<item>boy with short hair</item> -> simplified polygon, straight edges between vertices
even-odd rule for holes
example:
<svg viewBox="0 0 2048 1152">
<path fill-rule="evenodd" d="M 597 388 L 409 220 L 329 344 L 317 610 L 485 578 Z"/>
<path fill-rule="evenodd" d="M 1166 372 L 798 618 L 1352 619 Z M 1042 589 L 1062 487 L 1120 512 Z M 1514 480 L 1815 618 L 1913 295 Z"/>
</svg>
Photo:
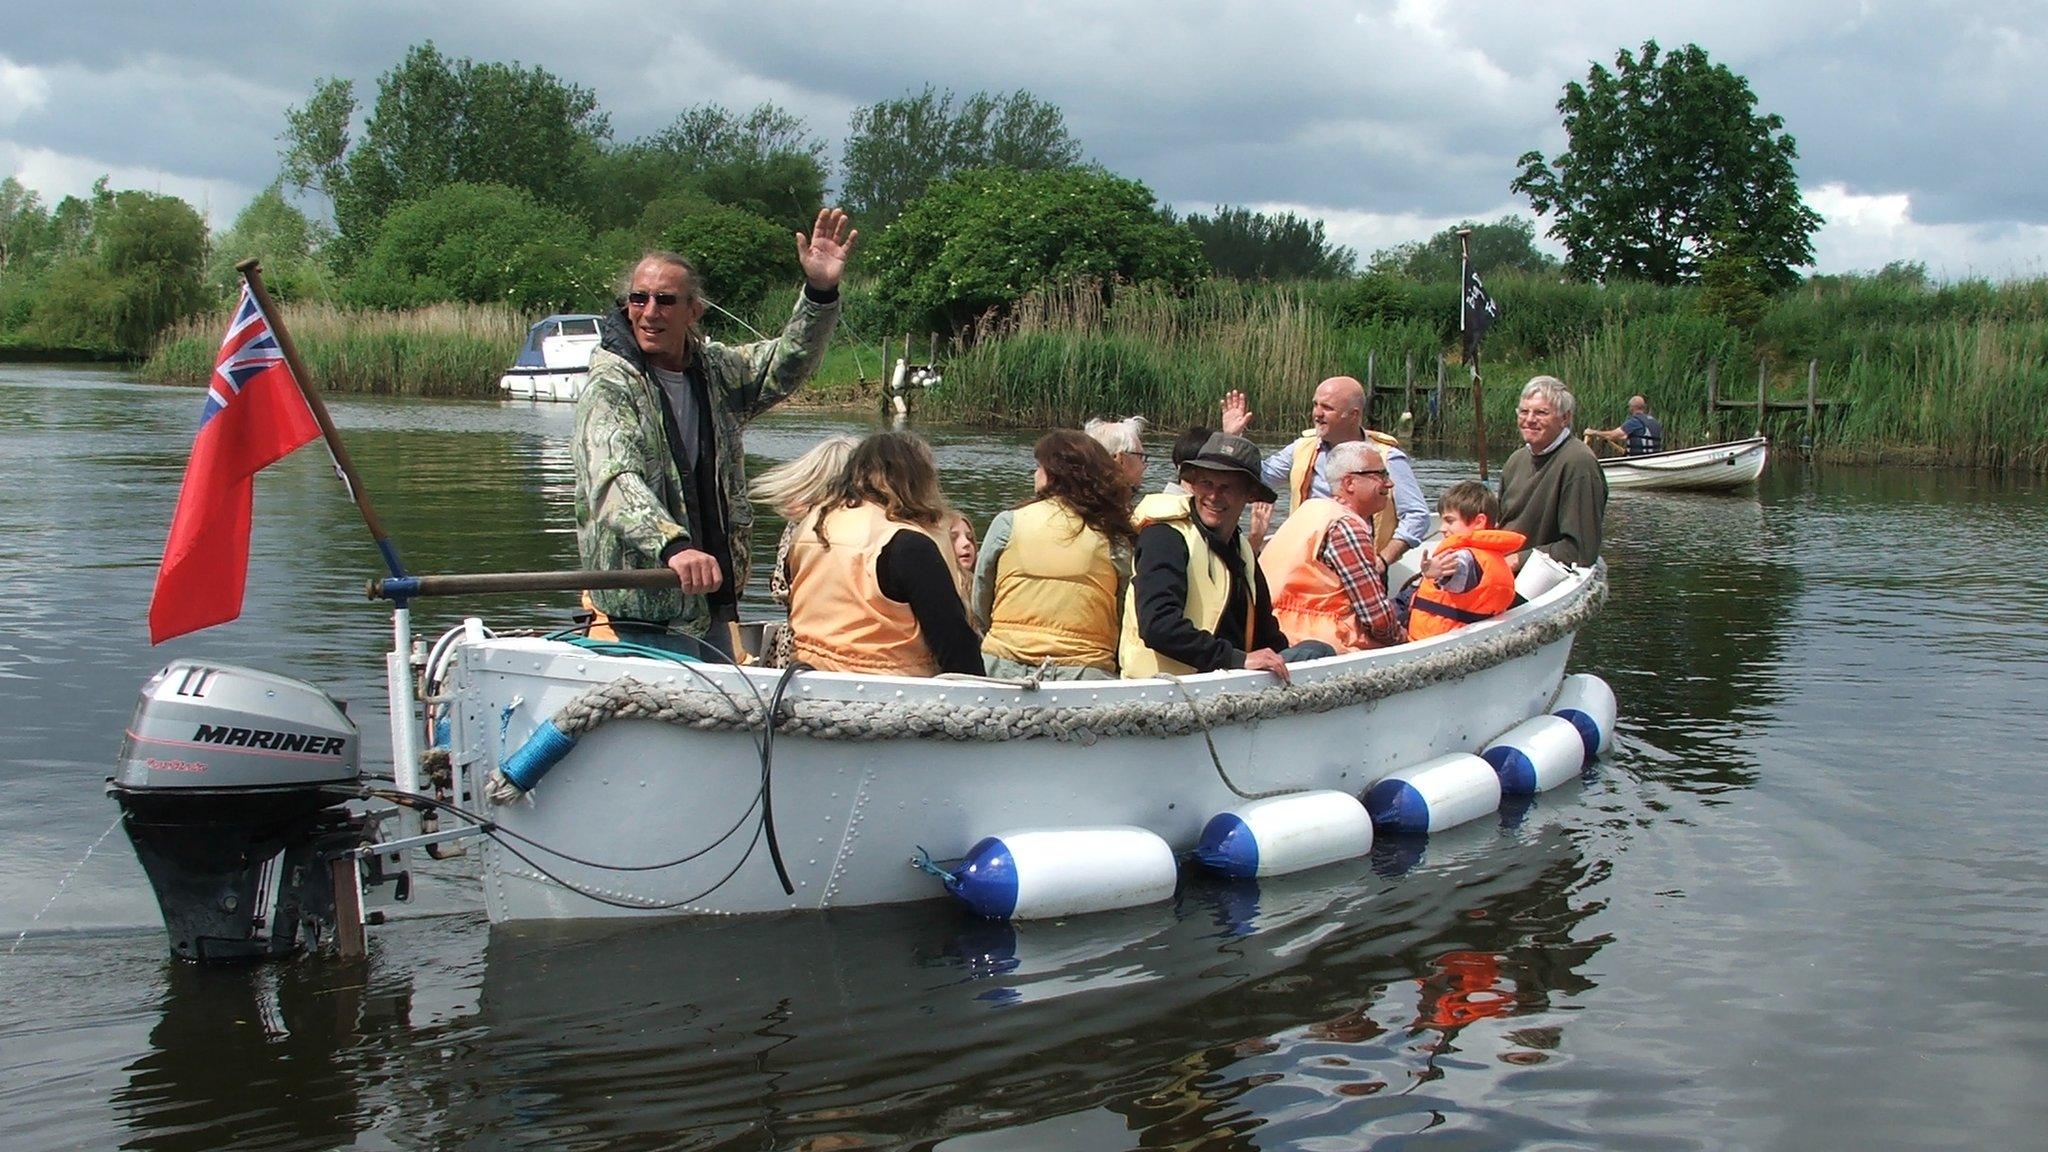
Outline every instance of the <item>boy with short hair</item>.
<svg viewBox="0 0 2048 1152">
<path fill-rule="evenodd" d="M 1441 497 L 1438 505 L 1444 539 L 1426 556 L 1422 568 L 1423 579 L 1412 600 L 1409 630 L 1412 640 L 1421 640 L 1498 615 L 1515 602 L 1514 574 L 1507 564 L 1507 556 L 1525 547 L 1524 534 L 1495 528 L 1502 513 L 1497 495 L 1485 485 L 1473 480 L 1452 485 Z"/>
</svg>

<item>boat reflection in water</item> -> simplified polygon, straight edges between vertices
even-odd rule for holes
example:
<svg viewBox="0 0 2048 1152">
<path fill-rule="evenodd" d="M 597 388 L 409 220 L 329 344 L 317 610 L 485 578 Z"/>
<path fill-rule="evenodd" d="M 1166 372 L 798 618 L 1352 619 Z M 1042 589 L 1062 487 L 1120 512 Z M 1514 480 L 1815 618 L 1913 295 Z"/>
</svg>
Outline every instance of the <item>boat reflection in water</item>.
<svg viewBox="0 0 2048 1152">
<path fill-rule="evenodd" d="M 1119 1130 L 1229 1129 L 1228 1101 L 1243 1092 L 1332 1088 L 1329 1107 L 1355 1107 L 1356 1090 L 1300 1082 L 1342 1058 L 1351 1082 L 1414 1087 L 1451 1074 L 1446 1053 L 1490 1051 L 1509 1069 L 1558 1040 L 1551 999 L 1591 987 L 1576 971 L 1599 945 L 1573 943 L 1588 869 L 1566 832 L 1531 820 L 1515 831 L 1486 826 L 1443 836 L 1414 872 L 1385 874 L 1367 860 L 1255 885 L 1188 878 L 1175 905 L 1023 925 L 976 921 L 947 903 L 740 919 L 498 926 L 489 935 L 478 1015 L 466 1028 L 465 1059 L 435 1076 L 474 1076 L 451 1087 L 442 1139 L 639 1146 L 654 1135 L 690 1133 L 688 1144 L 851 1148 L 1066 1121 L 1092 1131 L 1112 1115 Z M 1213 1013 L 1250 1025 L 1248 1038 L 1217 1048 L 1205 1019 Z M 1479 1024 L 1500 1025 L 1478 1042 L 1459 1041 Z M 1424 1105 L 1374 1101 L 1374 1115 Z M 1287 1117 L 1293 1104 L 1259 1108 L 1261 1115 Z"/>
<path fill-rule="evenodd" d="M 1593 986 L 1581 971 L 1605 938 L 1583 938 L 1594 874 L 1563 818 L 1578 788 L 1548 794 L 1518 827 L 1470 825 L 1408 852 L 1257 883 L 1188 877 L 1175 904 L 1056 921 L 1008 924 L 975 920 L 950 902 L 783 916 L 485 926 L 479 917 L 444 917 L 392 926 L 368 965 L 319 960 L 249 969 L 168 964 L 160 1019 L 112 1102 L 137 1149 L 327 1148 L 401 1125 L 411 1147 L 746 1147 L 832 1149 L 931 1142 L 956 1151 L 989 1140 L 1096 1147 L 1193 1140 L 1224 1147 L 1257 1115 L 1263 1148 L 1365 1129 L 1394 1117 L 1412 1131 L 1450 1098 L 1481 1100 L 1496 1081 L 1563 1044 L 1567 1003 Z"/>
</svg>

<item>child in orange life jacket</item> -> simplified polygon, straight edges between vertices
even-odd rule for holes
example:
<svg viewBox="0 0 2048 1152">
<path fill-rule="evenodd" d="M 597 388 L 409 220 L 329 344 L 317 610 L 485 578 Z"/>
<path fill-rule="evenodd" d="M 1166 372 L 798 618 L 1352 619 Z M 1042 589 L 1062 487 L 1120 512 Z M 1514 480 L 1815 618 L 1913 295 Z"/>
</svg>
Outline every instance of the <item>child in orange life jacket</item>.
<svg viewBox="0 0 2048 1152">
<path fill-rule="evenodd" d="M 1498 498 L 1491 489 L 1475 481 L 1463 481 L 1448 488 L 1438 503 L 1444 539 L 1422 563 L 1423 579 L 1412 600 L 1409 627 L 1411 639 L 1422 640 L 1500 614 L 1515 601 L 1514 575 L 1505 558 L 1524 547 L 1527 539 L 1520 533 L 1493 528 L 1501 514 Z"/>
</svg>

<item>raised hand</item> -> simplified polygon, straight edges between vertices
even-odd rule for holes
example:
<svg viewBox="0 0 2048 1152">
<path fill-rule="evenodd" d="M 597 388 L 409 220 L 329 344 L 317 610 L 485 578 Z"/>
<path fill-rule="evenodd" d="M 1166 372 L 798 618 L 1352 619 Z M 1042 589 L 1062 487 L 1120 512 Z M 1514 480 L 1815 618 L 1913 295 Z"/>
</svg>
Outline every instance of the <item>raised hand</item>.
<svg viewBox="0 0 2048 1152">
<path fill-rule="evenodd" d="M 810 234 L 795 233 L 799 262 L 809 286 L 823 291 L 836 288 L 842 278 L 847 260 L 851 255 L 858 237 L 858 231 L 851 228 L 847 214 L 837 207 L 820 210 Z"/>
<path fill-rule="evenodd" d="M 1272 503 L 1259 501 L 1248 504 L 1249 524 L 1246 531 L 1247 540 L 1255 554 L 1261 551 L 1268 535 L 1275 508 Z"/>
<path fill-rule="evenodd" d="M 1241 437 L 1250 425 L 1253 414 L 1242 391 L 1233 390 L 1225 394 L 1221 402 L 1220 430 L 1226 434 Z"/>
</svg>

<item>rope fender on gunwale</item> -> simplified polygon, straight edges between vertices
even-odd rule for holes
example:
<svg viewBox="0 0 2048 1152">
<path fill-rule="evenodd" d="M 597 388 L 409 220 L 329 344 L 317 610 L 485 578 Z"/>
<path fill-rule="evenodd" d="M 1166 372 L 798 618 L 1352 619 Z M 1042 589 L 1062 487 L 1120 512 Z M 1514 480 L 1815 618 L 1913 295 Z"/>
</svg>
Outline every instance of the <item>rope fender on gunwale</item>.
<svg viewBox="0 0 2048 1152">
<path fill-rule="evenodd" d="M 1598 612 L 1608 592 L 1604 572 L 1590 580 L 1556 611 L 1420 659 L 1348 673 L 1317 682 L 1190 698 L 1057 707 L 929 701 L 913 703 L 855 700 L 791 700 L 776 717 L 775 732 L 830 740 L 941 739 L 966 742 L 1043 738 L 1088 744 L 1109 736 L 1181 736 L 1221 725 L 1324 712 L 1384 698 L 1467 675 L 1532 652 L 1580 628 Z M 761 703 L 720 693 L 653 684 L 625 675 L 581 692 L 547 721 L 569 743 L 613 719 L 647 719 L 703 731 L 762 729 L 766 709 Z"/>
</svg>

